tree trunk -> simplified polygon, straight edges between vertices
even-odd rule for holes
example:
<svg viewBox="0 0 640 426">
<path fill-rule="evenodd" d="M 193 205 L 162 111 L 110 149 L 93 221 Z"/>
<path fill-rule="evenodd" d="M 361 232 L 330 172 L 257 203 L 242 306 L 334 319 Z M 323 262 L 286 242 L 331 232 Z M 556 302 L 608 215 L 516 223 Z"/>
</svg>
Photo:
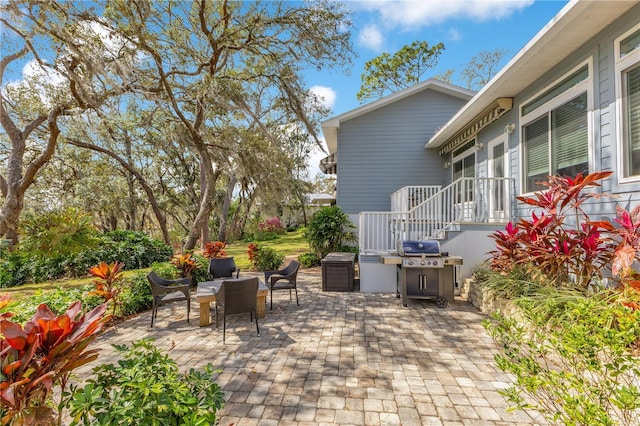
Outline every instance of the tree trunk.
<svg viewBox="0 0 640 426">
<path fill-rule="evenodd" d="M 137 214 L 135 194 L 135 179 L 133 174 L 129 173 L 126 176 L 128 188 L 128 214 L 129 218 L 128 223 L 128 227 L 130 230 L 137 231 L 136 223 L 137 219 Z M 129 164 L 133 164 L 131 146 L 131 140 L 128 133 L 129 132 L 125 132 L 125 141 L 126 159 Z"/>
<path fill-rule="evenodd" d="M 201 152 L 200 154 L 202 159 L 206 166 L 202 169 L 205 175 L 205 185 L 201 190 L 201 197 L 199 210 L 193 223 L 190 231 L 185 241 L 183 248 L 185 252 L 194 248 L 199 238 L 202 228 L 203 221 L 207 221 L 212 209 L 216 182 L 220 174 L 219 170 L 214 173 L 209 155 Z"/>
<path fill-rule="evenodd" d="M 305 228 L 308 224 L 308 221 L 306 211 L 306 203 L 305 205 L 306 197 L 300 191 L 296 191 L 296 194 L 300 203 L 302 211 L 303 217 L 303 221 Z"/>
<path fill-rule="evenodd" d="M 239 227 L 240 232 L 243 232 L 246 225 L 246 222 L 249 216 L 250 210 L 254 202 L 255 195 L 255 191 L 250 193 L 246 200 L 243 211 L 239 213 L 237 211 L 236 214 L 239 214 L 239 220 L 237 220 L 238 224 L 239 224 L 238 229 Z"/>
<path fill-rule="evenodd" d="M 0 235 L 10 240 L 12 245 L 18 244 L 18 221 L 24 206 L 24 194 L 34 181 L 36 173 L 48 162 L 54 153 L 60 131 L 57 125 L 57 119 L 63 110 L 59 108 L 52 109 L 46 117 L 42 116 L 33 121 L 21 132 L 11 120 L 0 97 L 0 121 L 11 142 L 11 149 L 8 162 L 6 184 L 6 196 L 3 204 L 0 208 Z M 24 169 L 24 157 L 26 149 L 26 139 L 36 127 L 46 120 L 48 124 L 49 136 L 45 149 Z"/>
<path fill-rule="evenodd" d="M 206 220 L 204 220 L 201 227 L 201 234 L 200 238 L 201 244 L 201 249 L 204 250 L 206 249 L 206 245 L 209 240 L 208 215 Z M 206 174 L 204 170 L 204 161 L 201 159 L 199 164 L 200 168 L 200 188 L 204 188 L 206 185 Z"/>
<path fill-rule="evenodd" d="M 237 181 L 234 173 L 230 173 L 224 200 L 220 215 L 220 224 L 218 232 L 218 241 L 227 241 L 227 229 L 228 217 L 232 198 L 234 189 Z"/>
</svg>

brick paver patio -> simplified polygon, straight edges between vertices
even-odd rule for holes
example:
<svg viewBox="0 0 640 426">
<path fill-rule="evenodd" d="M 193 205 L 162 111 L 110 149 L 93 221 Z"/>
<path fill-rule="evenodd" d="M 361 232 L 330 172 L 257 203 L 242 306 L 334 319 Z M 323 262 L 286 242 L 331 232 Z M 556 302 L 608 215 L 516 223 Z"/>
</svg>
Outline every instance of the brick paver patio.
<svg viewBox="0 0 640 426">
<path fill-rule="evenodd" d="M 149 329 L 150 311 L 124 322 L 100 336 L 96 343 L 102 350 L 96 363 L 113 362 L 112 342 L 121 344 L 147 337 L 155 339 L 155 344 L 185 368 L 203 366 L 209 362 L 221 370 L 216 380 L 224 391 L 226 403 L 220 418 L 221 425 L 445 425 L 527 425 L 544 423 L 535 413 L 506 412 L 507 404 L 498 391 L 507 385 L 509 378 L 494 366 L 494 346 L 480 323 L 485 316 L 461 299 L 443 309 L 437 308 L 433 301 L 412 301 L 406 309 L 394 295 L 322 292 L 320 267 L 299 271 L 300 307 L 290 300 L 286 291 L 275 292 L 273 312 L 266 308 L 266 317 L 260 321 L 261 335 L 257 334 L 247 314 L 228 317 L 226 344 L 222 345 L 222 329 L 214 326 L 198 327 L 198 305 L 192 301 L 191 324 L 186 323 L 186 307 L 181 303 L 160 307 L 154 329 Z M 81 376 L 89 374 L 91 368 L 85 367 L 79 372 Z"/>
</svg>

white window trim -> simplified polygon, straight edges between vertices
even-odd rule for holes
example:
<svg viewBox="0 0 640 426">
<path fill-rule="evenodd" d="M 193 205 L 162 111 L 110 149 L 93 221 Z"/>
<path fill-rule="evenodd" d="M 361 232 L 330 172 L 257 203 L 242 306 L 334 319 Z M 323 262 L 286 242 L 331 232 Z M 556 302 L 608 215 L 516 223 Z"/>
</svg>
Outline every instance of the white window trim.
<svg viewBox="0 0 640 426">
<path fill-rule="evenodd" d="M 623 95 L 622 91 L 623 85 L 623 81 L 622 76 L 625 71 L 640 63 L 640 49 L 636 49 L 623 58 L 620 58 L 620 42 L 629 36 L 640 28 L 640 24 L 637 24 L 614 40 L 615 76 L 616 117 L 616 148 L 618 153 L 616 161 L 618 180 L 618 184 L 635 183 L 640 182 L 640 176 L 625 176 L 625 166 L 624 161 L 626 153 L 624 139 L 624 114 Z"/>
<path fill-rule="evenodd" d="M 508 145 L 508 134 L 503 134 L 488 142 L 487 145 L 488 150 L 487 153 L 487 176 L 492 178 L 492 170 L 494 158 L 492 157 L 492 153 L 495 146 L 504 143 L 503 148 L 505 173 L 505 177 L 509 177 L 510 173 L 510 167 Z"/>
<path fill-rule="evenodd" d="M 531 195 L 536 191 L 525 192 L 526 171 L 525 168 L 525 153 L 523 137 L 524 133 L 524 127 L 537 119 L 578 96 L 586 91 L 587 95 L 587 109 L 588 161 L 590 173 L 594 168 L 594 158 L 593 137 L 592 133 L 593 125 L 593 57 L 591 56 L 522 102 L 518 105 L 519 115 L 519 146 L 520 170 L 521 178 L 519 184 L 519 191 L 521 195 Z M 545 92 L 561 82 L 569 76 L 585 66 L 586 63 L 588 71 L 588 76 L 585 80 L 523 116 L 522 113 L 522 106 L 534 100 Z M 549 144 L 549 159 L 551 159 L 551 144 Z"/>
</svg>

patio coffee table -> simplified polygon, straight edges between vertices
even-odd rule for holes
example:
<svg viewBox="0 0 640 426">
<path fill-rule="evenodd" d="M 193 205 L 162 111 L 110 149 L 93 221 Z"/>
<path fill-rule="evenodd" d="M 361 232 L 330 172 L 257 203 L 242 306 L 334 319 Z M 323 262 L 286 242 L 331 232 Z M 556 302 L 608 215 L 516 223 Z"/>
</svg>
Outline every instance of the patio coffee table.
<svg viewBox="0 0 640 426">
<path fill-rule="evenodd" d="M 215 280 L 197 283 L 196 300 L 199 304 L 200 308 L 200 326 L 207 326 L 211 324 L 210 311 L 210 303 L 216 300 L 215 296 L 223 281 L 235 281 L 243 279 L 241 278 L 220 278 Z M 264 318 L 265 312 L 266 297 L 268 293 L 268 289 L 262 280 L 259 279 L 259 286 L 257 294 L 257 303 L 256 314 L 258 318 Z"/>
</svg>

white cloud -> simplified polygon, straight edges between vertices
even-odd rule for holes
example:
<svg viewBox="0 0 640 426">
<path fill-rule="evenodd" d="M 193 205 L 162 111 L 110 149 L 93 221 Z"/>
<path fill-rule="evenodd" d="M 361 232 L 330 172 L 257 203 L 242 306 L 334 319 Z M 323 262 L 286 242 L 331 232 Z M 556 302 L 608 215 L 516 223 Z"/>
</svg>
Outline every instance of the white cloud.
<svg viewBox="0 0 640 426">
<path fill-rule="evenodd" d="M 382 50 L 383 41 L 383 37 L 381 32 L 376 25 L 366 25 L 359 35 L 359 44 L 365 47 L 377 52 Z"/>
<path fill-rule="evenodd" d="M 98 44 L 102 49 L 101 53 L 108 59 L 116 58 L 120 56 L 120 51 L 128 45 L 130 44 L 126 39 L 110 29 L 109 29 L 97 22 L 93 21 L 90 22 L 84 21 L 80 23 L 81 33 L 85 38 L 77 41 L 80 44 L 84 44 L 86 39 L 94 39 L 100 44 Z"/>
<path fill-rule="evenodd" d="M 462 18 L 477 21 L 484 21 L 504 18 L 533 4 L 533 0 L 449 0 L 445 1 L 435 0 L 369 0 L 361 3 L 360 6 L 371 11 L 377 11 L 381 16 L 381 22 L 385 22 L 390 25 L 419 28 L 434 23 L 439 23 L 451 18 Z"/>
<path fill-rule="evenodd" d="M 310 88 L 311 92 L 318 97 L 322 105 L 330 109 L 334 108 L 336 97 L 336 93 L 332 88 L 324 86 L 316 85 Z"/>
<path fill-rule="evenodd" d="M 38 62 L 34 58 L 25 64 L 22 69 L 22 76 L 24 80 L 32 79 L 36 79 L 43 83 L 52 85 L 57 86 L 65 82 L 66 78 L 56 71 L 49 68 L 43 69 Z"/>
</svg>

